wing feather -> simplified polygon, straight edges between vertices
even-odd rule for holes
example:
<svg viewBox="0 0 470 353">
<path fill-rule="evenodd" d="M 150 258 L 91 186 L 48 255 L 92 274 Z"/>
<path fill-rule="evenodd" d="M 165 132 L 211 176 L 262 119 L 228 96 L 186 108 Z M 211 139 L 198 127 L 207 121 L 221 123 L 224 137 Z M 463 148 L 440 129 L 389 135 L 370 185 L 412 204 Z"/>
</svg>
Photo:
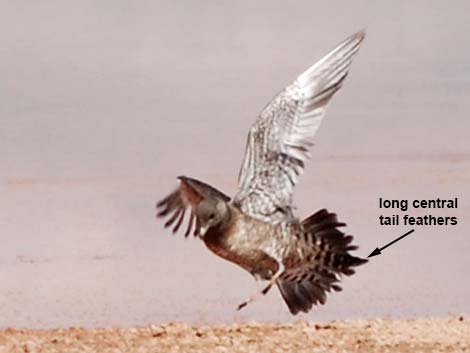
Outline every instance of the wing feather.
<svg viewBox="0 0 470 353">
<path fill-rule="evenodd" d="M 179 230 L 184 221 L 186 211 L 190 209 L 187 227 L 184 236 L 188 237 L 194 228 L 193 235 L 198 237 L 200 229 L 200 223 L 195 214 L 196 206 L 205 198 L 217 198 L 227 202 L 231 199 L 226 195 L 207 184 L 191 178 L 180 176 L 180 184 L 178 188 L 156 204 L 158 218 L 169 217 L 164 226 L 165 228 L 173 226 L 172 231 L 174 234 Z"/>
<path fill-rule="evenodd" d="M 310 157 L 310 150 L 313 145 L 313 138 L 325 114 L 325 110 L 333 95 L 341 88 L 353 58 L 365 36 L 364 32 L 358 32 L 344 41 L 319 61 L 308 69 L 273 99 L 264 109 L 250 130 L 248 136 L 245 158 L 239 176 L 238 191 L 233 201 L 246 213 L 258 219 L 275 223 L 292 218 L 292 193 L 299 177 L 303 172 L 305 163 Z"/>
</svg>

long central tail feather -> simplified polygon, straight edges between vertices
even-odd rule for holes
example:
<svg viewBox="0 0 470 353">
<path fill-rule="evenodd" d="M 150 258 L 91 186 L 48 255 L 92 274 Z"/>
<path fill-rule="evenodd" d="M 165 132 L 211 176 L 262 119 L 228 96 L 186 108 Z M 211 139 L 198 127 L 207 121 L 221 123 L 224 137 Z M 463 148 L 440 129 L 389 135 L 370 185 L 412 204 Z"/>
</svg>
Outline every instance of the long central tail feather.
<svg viewBox="0 0 470 353">
<path fill-rule="evenodd" d="M 290 311 L 294 315 L 301 311 L 308 312 L 314 305 L 326 303 L 326 292 L 343 290 L 338 284 L 340 274 L 349 276 L 355 273 L 354 268 L 368 261 L 352 255 L 348 251 L 356 250 L 357 246 L 351 244 L 353 237 L 345 234 L 338 229 L 347 224 L 338 222 L 336 214 L 329 213 L 326 209 L 322 209 L 306 219 L 302 223 L 302 246 L 305 247 L 306 262 L 296 268 L 290 269 L 277 281 L 278 288 Z"/>
</svg>

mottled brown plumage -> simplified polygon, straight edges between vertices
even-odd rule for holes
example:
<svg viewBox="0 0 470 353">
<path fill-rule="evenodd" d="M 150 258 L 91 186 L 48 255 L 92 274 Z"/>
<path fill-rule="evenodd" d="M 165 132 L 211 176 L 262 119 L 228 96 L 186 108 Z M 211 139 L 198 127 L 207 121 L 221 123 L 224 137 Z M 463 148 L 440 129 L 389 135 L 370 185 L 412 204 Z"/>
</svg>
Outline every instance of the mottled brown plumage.
<svg viewBox="0 0 470 353">
<path fill-rule="evenodd" d="M 352 59 L 364 37 L 362 31 L 350 37 L 301 75 L 290 85 L 274 98 L 263 111 L 251 129 L 248 138 L 246 154 L 239 178 L 239 190 L 233 199 L 205 183 L 186 177 L 180 177 L 180 187 L 157 204 L 159 217 L 169 217 L 165 224 L 176 233 L 184 221 L 186 212 L 190 211 L 185 235 L 193 234 L 200 237 L 213 253 L 240 266 L 257 278 L 270 281 L 260 293 L 264 294 L 276 283 L 292 314 L 309 311 L 314 304 L 325 304 L 327 292 L 342 290 L 338 284 L 340 275 L 350 275 L 354 273 L 354 267 L 367 262 L 348 253 L 357 247 L 352 245 L 352 238 L 339 230 L 346 224 L 338 222 L 336 215 L 324 209 L 317 212 L 303 221 L 298 220 L 292 213 L 292 192 L 308 158 L 313 136 L 318 128 L 331 98 L 340 88 L 345 78 Z M 255 298 L 251 297 L 239 306 L 240 309 Z"/>
</svg>

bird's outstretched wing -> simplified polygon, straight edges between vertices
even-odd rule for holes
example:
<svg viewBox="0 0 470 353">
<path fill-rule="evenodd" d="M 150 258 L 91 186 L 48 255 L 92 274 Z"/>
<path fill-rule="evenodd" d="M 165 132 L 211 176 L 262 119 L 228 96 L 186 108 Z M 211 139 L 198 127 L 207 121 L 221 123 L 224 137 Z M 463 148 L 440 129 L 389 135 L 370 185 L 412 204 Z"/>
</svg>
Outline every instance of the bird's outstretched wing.
<svg viewBox="0 0 470 353">
<path fill-rule="evenodd" d="M 195 210 L 198 204 L 205 198 L 213 198 L 222 200 L 227 202 L 231 199 L 226 195 L 207 184 L 191 178 L 181 176 L 177 178 L 181 181 L 178 188 L 162 200 L 157 203 L 157 217 L 169 217 L 164 226 L 169 227 L 173 225 L 172 233 L 176 233 L 181 226 L 186 212 L 189 207 L 189 216 L 188 223 L 185 234 L 186 238 L 192 231 L 195 236 L 199 236 L 200 228 L 199 222 L 195 214 Z"/>
<path fill-rule="evenodd" d="M 252 127 L 248 135 L 245 157 L 239 176 L 238 190 L 233 202 L 250 216 L 265 221 L 275 223 L 292 218 L 292 193 L 299 176 L 303 171 L 305 163 L 310 158 L 309 149 L 313 145 L 312 140 L 325 114 L 325 110 L 331 98 L 340 88 L 347 75 L 349 67 L 365 36 L 364 32 L 358 32 L 344 41 L 328 54 L 307 70 L 273 99 L 264 109 Z"/>
</svg>

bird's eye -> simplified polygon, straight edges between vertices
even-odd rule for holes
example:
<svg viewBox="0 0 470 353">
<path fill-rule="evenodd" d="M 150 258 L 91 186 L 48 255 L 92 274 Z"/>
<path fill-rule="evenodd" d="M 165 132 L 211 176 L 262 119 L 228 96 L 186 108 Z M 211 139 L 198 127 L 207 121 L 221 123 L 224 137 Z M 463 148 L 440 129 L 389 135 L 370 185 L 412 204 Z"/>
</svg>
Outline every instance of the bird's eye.
<svg viewBox="0 0 470 353">
<path fill-rule="evenodd" d="M 210 214 L 209 218 L 210 220 L 214 219 L 215 215 L 216 214 Z"/>
</svg>

